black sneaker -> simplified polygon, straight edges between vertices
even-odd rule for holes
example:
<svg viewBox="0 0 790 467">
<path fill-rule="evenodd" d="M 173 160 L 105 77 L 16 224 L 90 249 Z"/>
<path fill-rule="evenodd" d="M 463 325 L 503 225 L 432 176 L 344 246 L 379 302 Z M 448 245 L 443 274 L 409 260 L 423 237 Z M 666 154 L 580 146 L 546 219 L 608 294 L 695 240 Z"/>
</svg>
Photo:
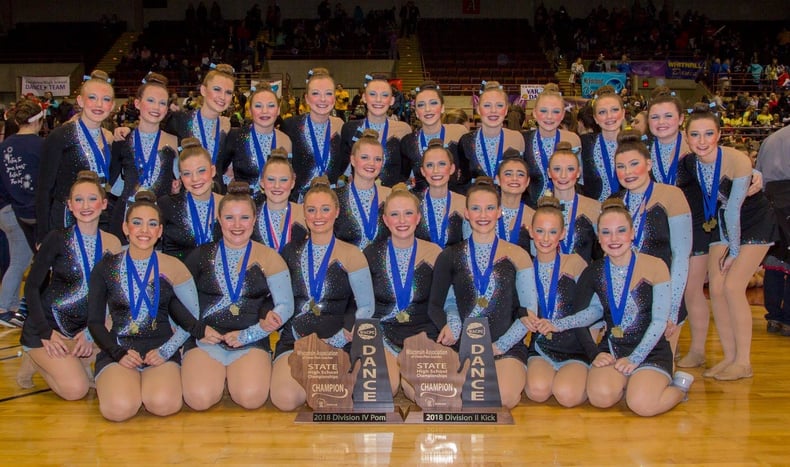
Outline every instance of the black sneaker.
<svg viewBox="0 0 790 467">
<path fill-rule="evenodd" d="M 13 313 L 13 317 L 10 320 L 12 324 L 18 327 L 22 328 L 27 317 L 22 313 L 18 311 Z"/>
<path fill-rule="evenodd" d="M 14 328 L 19 327 L 13 321 L 15 317 L 15 312 L 6 311 L 6 312 L 0 313 L 0 325 L 5 327 Z"/>
<path fill-rule="evenodd" d="M 782 328 L 782 324 L 778 321 L 772 320 L 767 320 L 767 332 L 770 333 L 780 333 Z"/>
</svg>

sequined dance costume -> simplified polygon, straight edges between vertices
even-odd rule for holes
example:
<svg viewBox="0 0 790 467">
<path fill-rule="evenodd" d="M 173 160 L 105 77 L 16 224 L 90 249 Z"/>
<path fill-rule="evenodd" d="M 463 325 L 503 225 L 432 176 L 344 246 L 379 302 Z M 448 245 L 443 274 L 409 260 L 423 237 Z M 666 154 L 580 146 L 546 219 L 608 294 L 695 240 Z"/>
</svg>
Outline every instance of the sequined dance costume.
<svg viewBox="0 0 790 467">
<path fill-rule="evenodd" d="M 400 152 L 401 139 L 392 135 L 392 131 L 384 131 L 389 129 L 389 121 L 383 125 L 377 126 L 372 123 L 368 124 L 370 128 L 377 131 L 381 139 L 386 134 L 386 140 L 382 144 L 384 151 L 384 162 L 379 176 L 382 186 L 391 187 L 398 183 L 406 180 L 408 176 L 404 176 L 401 165 L 402 159 Z M 343 158 L 350 158 L 353 145 L 359 139 L 366 128 L 365 124 L 366 119 L 348 121 L 343 126 L 341 132 L 341 150 L 343 154 Z"/>
<path fill-rule="evenodd" d="M 389 232 L 382 219 L 384 201 L 389 193 L 389 189 L 375 185 L 369 190 L 358 190 L 350 184 L 336 189 L 339 202 L 340 215 L 335 222 L 334 227 L 335 235 L 338 239 L 357 246 L 362 250 L 373 241 L 390 236 Z M 374 210 L 373 204 L 377 200 L 377 205 Z M 359 200 L 355 200 L 355 193 Z M 367 221 L 370 226 L 365 226 Z M 368 234 L 372 234 L 370 239 Z"/>
<path fill-rule="evenodd" d="M 291 201 L 297 201 L 301 199 L 309 188 L 311 180 L 317 176 L 326 175 L 333 186 L 349 166 L 349 158 L 343 156 L 340 150 L 341 140 L 339 129 L 334 135 L 331 120 L 325 123 L 307 125 L 308 114 L 303 114 L 286 119 L 280 129 L 291 139 L 293 147 L 292 165 L 296 173 L 296 184 L 291 196 Z M 327 148 L 327 138 L 330 142 Z"/>
<path fill-rule="evenodd" d="M 162 213 L 163 234 L 160 243 L 162 252 L 176 257 L 183 260 L 195 248 L 201 244 L 198 240 L 200 233 L 195 231 L 191 209 L 188 207 L 187 192 L 164 196 L 158 199 L 157 203 Z M 198 229 L 208 226 L 207 217 L 211 211 L 209 201 L 194 200 L 195 208 L 200 221 Z M 209 237 L 207 243 L 221 237 L 221 230 L 218 223 L 214 222 L 208 233 Z M 215 213 L 218 206 L 218 197 L 213 195 L 215 199 L 214 208 Z"/>
</svg>

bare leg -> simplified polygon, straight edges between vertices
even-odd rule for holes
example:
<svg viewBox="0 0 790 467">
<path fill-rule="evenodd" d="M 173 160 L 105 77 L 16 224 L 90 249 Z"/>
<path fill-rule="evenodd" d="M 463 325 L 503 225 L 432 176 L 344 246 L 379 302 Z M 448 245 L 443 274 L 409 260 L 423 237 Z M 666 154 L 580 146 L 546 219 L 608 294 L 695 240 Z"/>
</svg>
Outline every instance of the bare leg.
<svg viewBox="0 0 790 467">
<path fill-rule="evenodd" d="M 44 347 L 31 349 L 28 354 L 51 389 L 62 398 L 69 401 L 81 399 L 87 395 L 89 388 L 89 383 L 87 375 L 79 358 L 70 355 L 60 358 L 54 358 L 49 356 Z"/>
<path fill-rule="evenodd" d="M 725 276 L 721 271 L 719 265 L 720 260 L 727 250 L 727 246 L 723 244 L 711 245 L 708 264 L 709 289 L 715 325 L 723 351 L 723 360 L 703 373 L 704 377 L 712 377 L 735 361 L 735 344 L 734 325 L 728 307 L 725 288 Z M 744 296 L 745 301 L 745 287 Z"/>
<path fill-rule="evenodd" d="M 555 371 L 552 365 L 547 361 L 541 357 L 534 357 L 529 359 L 525 387 L 525 393 L 529 399 L 535 402 L 542 403 L 551 398 L 555 375 Z"/>
<path fill-rule="evenodd" d="M 181 408 L 183 403 L 181 377 L 179 365 L 174 362 L 168 361 L 158 366 L 146 368 L 142 373 L 142 387 L 141 392 L 143 405 L 148 412 L 154 415 L 161 416 L 168 416 L 177 413 Z"/>
<path fill-rule="evenodd" d="M 273 404 L 282 411 L 292 411 L 298 408 L 304 404 L 306 400 L 306 392 L 298 382 L 291 376 L 291 368 L 288 360 L 289 356 L 285 355 L 274 362 L 272 374 L 271 399 Z"/>
<path fill-rule="evenodd" d="M 574 362 L 564 365 L 557 373 L 554 379 L 552 392 L 559 404 L 565 407 L 574 407 L 583 403 L 587 400 L 586 387 L 587 378 L 589 370 L 584 364 Z"/>
<path fill-rule="evenodd" d="M 646 417 L 657 415 L 665 412 L 673 408 L 685 397 L 685 393 L 676 387 L 669 386 L 670 382 L 664 374 L 656 371 L 646 369 L 635 373 L 630 376 L 626 393 L 626 402 L 630 409 L 638 415 Z"/>
<path fill-rule="evenodd" d="M 252 348 L 247 354 L 230 364 L 227 368 L 228 389 L 231 397 L 237 404 L 246 409 L 256 409 L 264 405 L 268 398 L 272 371 L 271 355 L 262 349 Z"/>
<path fill-rule="evenodd" d="M 626 376 L 615 369 L 614 365 L 610 365 L 603 367 L 594 367 L 589 370 L 587 382 L 587 395 L 592 406 L 600 408 L 609 408 L 616 404 L 622 399 L 627 380 Z"/>
<path fill-rule="evenodd" d="M 141 384 L 141 375 L 137 369 L 128 369 L 114 362 L 103 369 L 96 382 L 96 389 L 101 413 L 107 420 L 119 422 L 126 420 L 136 415 L 142 405 Z"/>
<path fill-rule="evenodd" d="M 710 311 L 708 306 L 708 302 L 704 294 L 704 283 L 707 272 L 707 255 L 691 257 L 690 261 L 688 278 L 684 296 L 688 314 L 688 319 L 691 336 L 691 341 L 688 352 L 678 363 L 678 367 L 684 368 L 702 366 L 705 360 L 705 344 L 707 337 Z"/>
<path fill-rule="evenodd" d="M 735 349 L 734 363 L 716 375 L 717 379 L 724 380 L 732 380 L 751 376 L 750 354 L 752 334 L 752 319 L 751 308 L 746 297 L 746 289 L 749 281 L 770 247 L 763 245 L 742 245 L 740 252 L 725 277 L 724 281 L 725 297 L 734 339 Z"/>
<path fill-rule="evenodd" d="M 221 400 L 225 386 L 226 372 L 226 367 L 222 364 L 209 356 L 207 352 L 199 348 L 193 348 L 186 353 L 183 358 L 181 374 L 184 400 L 188 406 L 197 411 L 207 410 Z"/>
<path fill-rule="evenodd" d="M 391 390 L 394 398 L 397 394 L 399 389 L 400 381 L 400 373 L 399 364 L 396 356 L 389 351 L 386 350 L 384 351 L 390 384 Z"/>
<path fill-rule="evenodd" d="M 495 361 L 501 401 L 503 406 L 510 409 L 518 405 L 521 399 L 521 394 L 524 389 L 526 382 L 526 371 L 521 360 L 515 358 L 507 357 Z"/>
</svg>

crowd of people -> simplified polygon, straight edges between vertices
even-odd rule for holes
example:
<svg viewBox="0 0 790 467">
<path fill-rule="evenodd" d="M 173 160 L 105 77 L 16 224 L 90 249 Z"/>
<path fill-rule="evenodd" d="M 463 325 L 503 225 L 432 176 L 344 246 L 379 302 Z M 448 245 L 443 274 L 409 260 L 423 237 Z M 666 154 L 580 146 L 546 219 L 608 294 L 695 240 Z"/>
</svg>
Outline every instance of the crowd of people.
<svg viewBox="0 0 790 467">
<path fill-rule="evenodd" d="M 178 412 L 184 402 L 194 410 L 206 410 L 220 401 L 226 384 L 231 399 L 244 409 L 257 409 L 269 400 L 282 411 L 302 407 L 306 393 L 292 376 L 288 357 L 297 340 L 314 333 L 329 345 L 348 352 L 356 318 L 377 318 L 383 335 L 392 390 L 413 398 L 415 390 L 400 375 L 396 358 L 407 337 L 423 332 L 431 339 L 456 350 L 464 319 L 483 316 L 488 320 L 503 406 L 513 408 L 525 396 L 540 403 L 553 396 L 563 406 L 611 407 L 623 398 L 634 413 L 650 417 L 670 410 L 686 397 L 694 376 L 675 369 L 703 367 L 710 310 L 703 291 L 706 276 L 723 358 L 705 369 L 703 376 L 725 382 L 750 377 L 751 311 L 745 295 L 748 280 L 779 237 L 773 211 L 763 191 L 763 180 L 744 153 L 720 144 L 721 119 L 708 104 L 685 105 L 668 89 L 658 89 L 646 103 L 647 136 L 625 126 L 625 101 L 609 87 L 601 88 L 575 121 L 556 85 L 546 85 L 532 112 L 537 128 L 526 132 L 505 128 L 509 99 L 498 82 L 483 82 L 479 92 L 477 129 L 445 121 L 444 95 L 436 82 L 425 82 L 414 91 L 415 126 L 389 118 L 395 97 L 386 76 L 373 74 L 363 77 L 364 118 L 345 121 L 335 115 L 337 84 L 326 68 L 309 70 L 304 98 L 307 112 L 282 119 L 283 103 L 265 83 L 249 93 L 250 118 L 233 127 L 226 114 L 236 91 L 233 67 L 221 64 L 205 73 L 195 108 L 171 109 L 167 77 L 149 72 L 131 102 L 139 114 L 135 124 L 109 128 L 116 95 L 106 72 L 94 71 L 82 85 L 76 102 L 81 112 L 40 138 L 47 114 L 36 100 L 21 100 L 9 116 L 19 128 L 3 142 L 1 226 L 11 244 L 11 261 L 0 290 L 0 323 L 21 326 L 24 362 L 16 381 L 28 388 L 36 371 L 63 400 L 82 399 L 95 384 L 102 415 L 113 422 L 132 418 L 141 408 L 160 417 Z M 691 345 L 683 355 L 676 346 L 685 322 L 690 323 Z M 768 330 L 790 336 L 790 325 L 773 314 Z M 24 290 L 28 316 L 20 312 L 19 290 L 23 272 L 31 264 Z"/>
</svg>

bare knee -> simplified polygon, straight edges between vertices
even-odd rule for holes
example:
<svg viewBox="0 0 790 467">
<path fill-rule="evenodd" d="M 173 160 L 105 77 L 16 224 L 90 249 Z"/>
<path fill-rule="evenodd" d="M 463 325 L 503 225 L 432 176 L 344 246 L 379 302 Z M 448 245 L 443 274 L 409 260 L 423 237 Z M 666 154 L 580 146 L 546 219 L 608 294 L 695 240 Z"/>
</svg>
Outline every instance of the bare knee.
<svg viewBox="0 0 790 467">
<path fill-rule="evenodd" d="M 249 384 L 248 386 L 230 391 L 230 395 L 233 401 L 244 409 L 251 410 L 257 409 L 264 405 L 268 397 L 268 388 L 262 387 L 255 387 Z"/>
<path fill-rule="evenodd" d="M 289 391 L 285 388 L 280 388 L 278 389 L 272 388 L 270 396 L 273 405 L 282 411 L 293 411 L 303 405 L 305 401 L 304 397 L 301 396 L 298 391 Z"/>
<path fill-rule="evenodd" d="M 574 407 L 580 405 L 586 400 L 586 395 L 584 386 L 574 387 L 567 385 L 556 385 L 553 389 L 553 394 L 558 403 L 564 407 Z"/>
<path fill-rule="evenodd" d="M 209 409 L 220 401 L 222 397 L 222 391 L 216 392 L 206 388 L 202 388 L 186 387 L 185 385 L 184 390 L 183 399 L 190 408 L 197 411 L 203 411 Z"/>
<path fill-rule="evenodd" d="M 89 385 L 86 377 L 81 379 L 74 379 L 66 381 L 59 381 L 56 386 L 52 388 L 62 399 L 69 401 L 73 401 L 83 399 L 87 394 L 89 390 Z"/>
<path fill-rule="evenodd" d="M 521 400 L 521 389 L 511 388 L 501 388 L 500 391 L 501 402 L 504 407 L 511 409 L 518 405 Z"/>
<path fill-rule="evenodd" d="M 180 394 L 176 394 L 165 391 L 160 393 L 144 397 L 143 404 L 146 410 L 153 415 L 162 416 L 168 416 L 176 413 L 180 411 L 183 404 L 183 400 Z"/>
<path fill-rule="evenodd" d="M 587 395 L 591 404 L 592 405 L 599 408 L 608 408 L 614 406 L 622 397 L 622 389 L 609 384 L 596 384 L 588 386 L 587 391 Z"/>
<path fill-rule="evenodd" d="M 110 421 L 119 422 L 127 420 L 136 415 L 141 405 L 141 401 L 138 399 L 133 400 L 121 398 L 117 398 L 110 401 L 104 401 L 100 400 L 100 411 L 105 418 Z"/>
<path fill-rule="evenodd" d="M 662 413 L 658 408 L 657 401 L 653 401 L 641 394 L 626 393 L 626 403 L 630 410 L 631 410 L 636 414 L 643 417 L 650 417 Z"/>
<path fill-rule="evenodd" d="M 532 380 L 528 379 L 525 389 L 526 394 L 529 399 L 535 402 L 542 403 L 546 401 L 551 397 L 552 391 L 552 386 L 549 381 L 536 379 Z"/>
</svg>

